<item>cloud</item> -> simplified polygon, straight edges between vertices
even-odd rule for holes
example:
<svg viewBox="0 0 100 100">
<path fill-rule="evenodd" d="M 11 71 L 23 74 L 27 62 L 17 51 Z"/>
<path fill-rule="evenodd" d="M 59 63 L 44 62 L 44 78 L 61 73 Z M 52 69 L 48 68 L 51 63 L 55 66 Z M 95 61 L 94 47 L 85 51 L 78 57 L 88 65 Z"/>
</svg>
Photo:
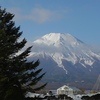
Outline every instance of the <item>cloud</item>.
<svg viewBox="0 0 100 100">
<path fill-rule="evenodd" d="M 9 11 L 14 13 L 15 15 L 15 20 L 29 20 L 37 23 L 41 23 L 39 24 L 43 23 L 54 20 L 58 20 L 62 18 L 63 18 L 63 16 L 68 12 L 66 11 L 62 11 L 64 10 L 60 11 L 54 10 L 54 11 L 42 8 L 36 8 L 32 9 L 32 11 L 27 14 L 23 14 L 22 10 L 18 8 L 12 8 L 14 9 L 9 9 Z"/>
<path fill-rule="evenodd" d="M 34 8 L 36 9 L 33 9 L 31 14 L 28 16 L 26 17 L 29 18 L 31 20 L 32 20 L 39 23 L 43 23 L 50 20 L 50 17 L 51 19 L 54 15 L 54 13 L 49 10 L 45 9 L 41 8 L 43 9 L 39 8 Z"/>
</svg>

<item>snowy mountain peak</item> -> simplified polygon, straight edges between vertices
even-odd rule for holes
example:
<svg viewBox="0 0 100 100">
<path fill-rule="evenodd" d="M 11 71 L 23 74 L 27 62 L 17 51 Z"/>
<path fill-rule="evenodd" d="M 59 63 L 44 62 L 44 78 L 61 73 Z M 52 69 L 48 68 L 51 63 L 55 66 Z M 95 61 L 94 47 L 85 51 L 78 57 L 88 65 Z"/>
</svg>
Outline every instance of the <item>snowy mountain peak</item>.
<svg viewBox="0 0 100 100">
<path fill-rule="evenodd" d="M 50 76 L 51 83 L 52 82 L 56 81 L 57 83 L 60 79 L 61 81 L 68 80 L 69 77 L 69 82 L 71 79 L 71 83 L 73 82 L 78 84 L 81 79 L 85 81 L 84 82 L 90 79 L 90 80 L 99 75 L 100 73 L 100 66 L 99 68 L 100 62 L 100 55 L 97 53 L 86 44 L 83 42 L 82 42 L 70 34 L 56 33 L 49 33 L 51 34 L 47 34 L 38 39 L 34 41 L 32 45 L 33 45 L 32 51 L 29 57 L 30 60 L 37 59 L 35 60 L 39 59 L 41 63 L 40 65 L 45 71 L 43 72 L 47 72 L 47 80 Z M 88 81 L 91 82 L 93 81 Z M 65 82 L 66 84 L 66 81 Z"/>
<path fill-rule="evenodd" d="M 47 34 L 33 42 L 33 53 L 34 51 L 36 55 L 42 55 L 43 58 L 45 56 L 43 55 L 51 57 L 58 65 L 59 67 L 63 67 L 64 71 L 65 69 L 62 63 L 64 63 L 61 61 L 65 60 L 71 62 L 72 62 L 72 64 L 80 63 L 83 67 L 86 67 L 86 65 L 92 66 L 95 61 L 94 57 L 95 58 L 99 60 L 100 60 L 100 55 L 97 54 L 90 49 L 89 46 L 88 46 L 76 38 L 71 35 L 71 34 L 55 33 L 49 33 L 51 34 Z"/>
<path fill-rule="evenodd" d="M 81 42 L 70 34 L 69 33 L 65 34 L 61 33 L 49 33 L 51 34 L 47 34 L 45 35 L 39 39 L 33 42 L 36 43 L 40 43 L 38 44 L 44 43 L 46 45 L 52 45 L 59 46 L 60 44 L 64 44 L 63 45 L 67 43 L 67 45 L 71 45 L 74 46 L 75 45 L 79 45 L 80 43 Z"/>
</svg>

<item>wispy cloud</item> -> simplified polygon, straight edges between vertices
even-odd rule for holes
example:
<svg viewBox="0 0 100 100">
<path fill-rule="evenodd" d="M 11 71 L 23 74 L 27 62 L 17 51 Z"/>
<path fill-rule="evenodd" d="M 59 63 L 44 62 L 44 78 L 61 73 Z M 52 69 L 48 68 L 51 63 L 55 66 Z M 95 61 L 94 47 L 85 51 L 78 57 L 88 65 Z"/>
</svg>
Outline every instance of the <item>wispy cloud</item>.
<svg viewBox="0 0 100 100">
<path fill-rule="evenodd" d="M 31 14 L 27 16 L 27 19 L 29 19 L 39 23 L 43 23 L 47 21 L 50 21 L 54 16 L 54 12 L 51 11 L 46 9 L 40 8 L 36 8 L 32 10 Z"/>
<path fill-rule="evenodd" d="M 32 11 L 27 14 L 24 13 L 23 15 L 23 11 L 21 9 L 17 8 L 12 8 L 14 9 L 9 9 L 9 11 L 15 14 L 15 20 L 29 20 L 33 21 L 37 23 L 43 23 L 54 20 L 58 20 L 63 18 L 67 12 L 68 11 L 60 10 L 62 11 L 52 10 L 54 11 L 42 8 L 35 8 L 31 10 Z"/>
</svg>

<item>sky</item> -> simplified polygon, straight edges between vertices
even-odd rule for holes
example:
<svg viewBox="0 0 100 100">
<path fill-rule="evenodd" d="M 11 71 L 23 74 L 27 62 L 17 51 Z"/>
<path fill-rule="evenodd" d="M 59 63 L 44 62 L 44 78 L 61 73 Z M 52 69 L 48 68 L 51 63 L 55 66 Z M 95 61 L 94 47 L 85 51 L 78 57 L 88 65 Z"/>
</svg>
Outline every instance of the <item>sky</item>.
<svg viewBox="0 0 100 100">
<path fill-rule="evenodd" d="M 20 31 L 23 31 L 23 33 L 22 37 L 24 37 L 28 40 L 26 41 L 33 41 L 38 38 L 46 34 L 53 33 L 68 33 L 76 37 L 82 41 L 88 44 L 100 46 L 100 0 L 0 0 L 0 5 L 2 9 L 6 8 L 6 12 L 7 11 L 15 15 L 14 19 L 15 23 L 16 26 L 20 26 Z"/>
</svg>

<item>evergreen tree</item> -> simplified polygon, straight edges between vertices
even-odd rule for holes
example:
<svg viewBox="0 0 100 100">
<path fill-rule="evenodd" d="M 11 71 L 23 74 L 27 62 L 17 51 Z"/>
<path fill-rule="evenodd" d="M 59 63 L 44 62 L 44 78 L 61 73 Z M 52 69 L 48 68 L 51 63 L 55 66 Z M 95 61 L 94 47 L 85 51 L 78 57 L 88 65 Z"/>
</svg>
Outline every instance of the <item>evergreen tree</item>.
<svg viewBox="0 0 100 100">
<path fill-rule="evenodd" d="M 47 84 L 43 84 L 43 85 L 36 88 L 33 88 L 40 80 L 45 74 L 46 73 L 41 74 L 42 69 L 36 69 L 39 64 L 39 60 L 38 60 L 35 62 L 29 62 L 28 63 L 27 58 L 28 57 L 32 47 L 33 46 L 29 47 L 21 53 L 18 52 L 23 49 L 23 48 L 27 42 L 26 39 L 22 39 L 20 42 L 19 39 L 22 34 L 22 32 L 19 32 L 20 28 L 21 27 L 16 27 L 14 21 L 12 20 L 14 16 L 14 15 L 8 12 L 6 12 L 6 9 L 1 9 L 1 6 L 0 9 L 0 100 L 24 100 L 25 94 L 28 91 L 36 92 L 35 91 L 40 89 L 44 87 Z"/>
</svg>

